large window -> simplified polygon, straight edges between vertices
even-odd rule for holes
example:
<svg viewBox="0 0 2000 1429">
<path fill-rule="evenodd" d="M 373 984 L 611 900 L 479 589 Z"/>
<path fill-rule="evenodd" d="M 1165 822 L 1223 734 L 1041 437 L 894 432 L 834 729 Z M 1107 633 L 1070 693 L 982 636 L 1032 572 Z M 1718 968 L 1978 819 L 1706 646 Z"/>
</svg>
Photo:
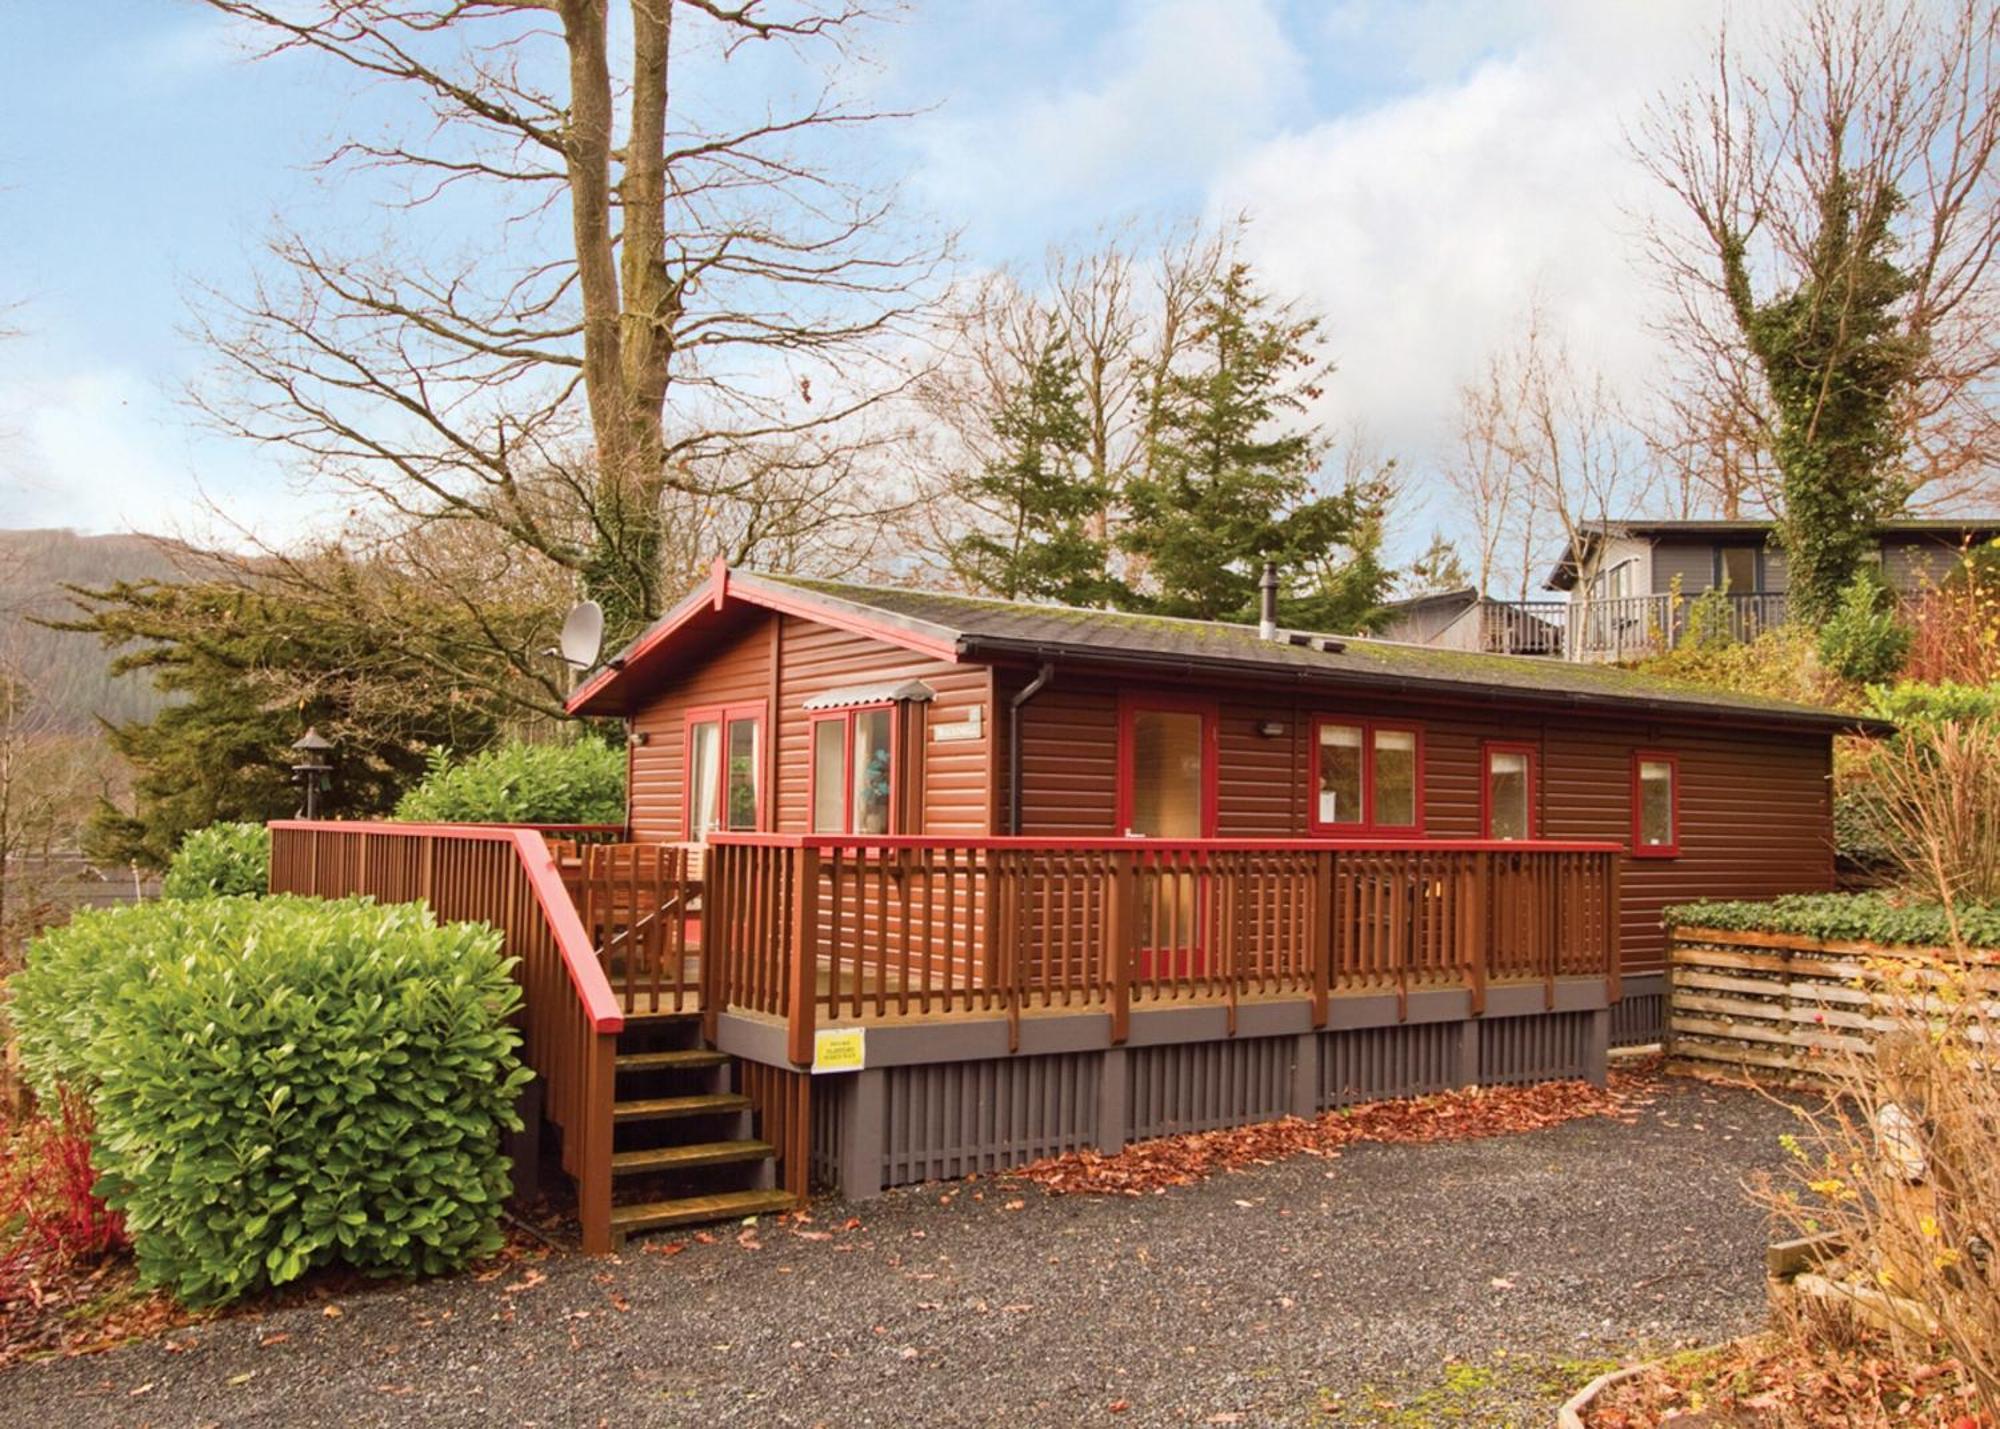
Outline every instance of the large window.
<svg viewBox="0 0 2000 1429">
<path fill-rule="evenodd" d="M 687 759 L 685 836 L 691 840 L 702 840 L 712 829 L 755 830 L 761 826 L 763 811 L 761 761 L 762 706 L 738 706 L 691 711 L 687 719 Z"/>
<path fill-rule="evenodd" d="M 813 721 L 811 790 L 812 828 L 815 833 L 884 835 L 892 832 L 892 808 L 897 785 L 894 750 L 895 718 L 893 707 L 882 705 L 818 716 Z"/>
<path fill-rule="evenodd" d="M 1527 840 L 1536 835 L 1536 756 L 1532 746 L 1487 744 L 1483 754 L 1483 821 L 1485 838 L 1499 840 Z"/>
<path fill-rule="evenodd" d="M 1422 821 L 1422 763 L 1420 734 L 1413 728 L 1331 718 L 1314 720 L 1315 788 L 1310 820 L 1314 831 L 1346 834 L 1370 831 L 1420 832 Z"/>
<path fill-rule="evenodd" d="M 1755 593 L 1760 589 L 1758 551 L 1754 546 L 1723 546 L 1717 550 L 1715 577 L 1716 585 L 1726 586 L 1732 594 L 1745 595 Z"/>
<path fill-rule="evenodd" d="M 1672 857 L 1679 853 L 1678 796 L 1678 762 L 1674 755 L 1642 751 L 1633 755 L 1632 789 L 1633 811 L 1632 853 L 1640 857 Z"/>
</svg>

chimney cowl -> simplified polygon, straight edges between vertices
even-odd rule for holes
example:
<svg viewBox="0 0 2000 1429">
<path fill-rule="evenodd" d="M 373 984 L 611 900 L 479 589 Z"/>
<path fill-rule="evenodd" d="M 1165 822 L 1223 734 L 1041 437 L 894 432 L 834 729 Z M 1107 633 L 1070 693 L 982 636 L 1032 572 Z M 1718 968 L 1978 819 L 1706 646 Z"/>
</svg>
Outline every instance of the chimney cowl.
<svg viewBox="0 0 2000 1429">
<path fill-rule="evenodd" d="M 1259 634 L 1263 640 L 1274 640 L 1278 639 L 1277 602 L 1279 584 L 1277 562 L 1268 559 L 1264 563 L 1259 583 L 1260 605 Z"/>
</svg>

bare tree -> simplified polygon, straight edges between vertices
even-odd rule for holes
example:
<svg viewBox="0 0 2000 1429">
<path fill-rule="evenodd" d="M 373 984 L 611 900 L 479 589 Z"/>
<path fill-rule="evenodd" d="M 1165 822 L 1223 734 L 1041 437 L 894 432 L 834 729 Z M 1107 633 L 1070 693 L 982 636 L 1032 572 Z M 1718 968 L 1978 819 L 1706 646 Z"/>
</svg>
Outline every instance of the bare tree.
<svg viewBox="0 0 2000 1429">
<path fill-rule="evenodd" d="M 846 62 L 869 14 L 857 0 L 317 0 L 206 0 L 263 39 L 266 55 L 317 56 L 409 99 L 407 133 L 350 136 L 325 161 L 344 181 L 387 180 L 392 186 L 390 233 L 373 252 L 348 256 L 304 232 L 281 232 L 270 245 L 271 272 L 234 298 L 217 294 L 203 324 L 226 375 L 200 399 L 224 428 L 281 447 L 410 522 L 479 521 L 538 553 L 605 605 L 613 631 L 627 631 L 662 607 L 713 508 L 741 501 L 762 510 L 771 473 L 797 470 L 800 451 L 835 449 L 908 379 L 889 350 L 924 304 L 939 245 L 899 234 L 889 194 L 840 179 L 839 136 L 889 115 L 845 101 L 826 75 Z M 442 261 L 417 232 L 446 197 L 475 189 L 504 216 L 466 256 Z M 867 508 L 822 491 L 784 504 L 792 520 L 839 524 Z M 784 51 L 813 90 L 794 105 L 772 92 L 773 51 Z"/>
<path fill-rule="evenodd" d="M 1674 304 L 1667 332 L 1677 348 L 1686 410 L 1677 425 L 1718 458 L 1690 471 L 1711 505 L 1729 515 L 1767 494 L 1776 418 L 1744 330 L 1744 301 L 1752 287 L 1789 292 L 1812 276 L 1825 220 L 1824 199 L 1841 185 L 1856 198 L 1855 232 L 1885 220 L 1911 288 L 1896 312 L 1905 337 L 1922 355 L 1896 397 L 1911 508 L 1947 509 L 1993 498 L 2000 449 L 2000 104 L 2000 12 L 1987 1 L 1800 0 L 1747 46 L 1726 28 L 1718 35 L 1707 74 L 1655 100 L 1633 136 L 1638 158 L 1678 203 L 1676 216 L 1651 228 L 1649 247 Z"/>
<path fill-rule="evenodd" d="M 1445 473 L 1473 525 L 1478 576 L 1482 591 L 1501 580 L 1516 586 L 1521 600 L 1530 599 L 1534 575 L 1556 541 L 1579 553 L 1593 528 L 1645 511 L 1653 499 L 1657 476 L 1637 427 L 1603 374 L 1576 357 L 1560 335 L 1551 332 L 1539 304 L 1529 305 L 1520 335 L 1512 344 L 1490 355 L 1479 377 L 1460 391 L 1456 449 Z"/>
<path fill-rule="evenodd" d="M 1473 532 L 1474 581 L 1481 595 L 1493 595 L 1503 572 L 1502 560 L 1511 557 L 1512 540 L 1524 523 L 1530 498 L 1515 454 L 1518 443 L 1511 427 L 1519 401 L 1514 376 L 1498 354 L 1491 355 L 1478 378 L 1460 387 L 1453 442 L 1443 473 Z M 1521 574 L 1525 599 L 1525 568 Z"/>
</svg>

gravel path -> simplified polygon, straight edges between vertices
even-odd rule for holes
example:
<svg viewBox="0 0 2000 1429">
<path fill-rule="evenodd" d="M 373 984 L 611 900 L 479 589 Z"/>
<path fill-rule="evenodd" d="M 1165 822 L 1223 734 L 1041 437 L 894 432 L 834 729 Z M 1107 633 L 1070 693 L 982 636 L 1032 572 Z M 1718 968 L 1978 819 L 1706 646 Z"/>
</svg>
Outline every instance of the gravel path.
<svg viewBox="0 0 2000 1429">
<path fill-rule="evenodd" d="M 1760 1318 L 1762 1221 L 1738 1189 L 1749 1170 L 1775 1164 L 1787 1113 L 1755 1095 L 1671 1080 L 1636 1125 L 1581 1120 L 1539 1133 L 1453 1145 L 1360 1145 L 1331 1160 L 1303 1157 L 1135 1201 L 1059 1197 L 991 1181 L 902 1193 L 859 1208 L 820 1203 L 806 1235 L 765 1223 L 741 1246 L 735 1226 L 667 1255 L 668 1240 L 638 1241 L 616 1262 L 562 1255 L 482 1281 L 472 1276 L 345 1295 L 333 1315 L 316 1302 L 221 1321 L 99 1356 L 25 1366 L 0 1377 L 0 1399 L 12 1424 L 672 1424 L 676 1425 L 1550 1423 L 1550 1406 L 1613 1358 L 1741 1333 Z"/>
</svg>

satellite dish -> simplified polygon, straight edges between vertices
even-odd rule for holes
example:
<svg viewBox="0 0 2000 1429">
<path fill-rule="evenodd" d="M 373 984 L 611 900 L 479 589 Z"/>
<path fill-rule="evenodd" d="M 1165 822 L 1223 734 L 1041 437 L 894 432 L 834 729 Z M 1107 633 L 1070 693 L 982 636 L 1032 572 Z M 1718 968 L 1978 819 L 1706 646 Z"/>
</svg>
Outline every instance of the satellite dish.
<svg viewBox="0 0 2000 1429">
<path fill-rule="evenodd" d="M 603 635 L 603 615 L 600 606 L 592 601 L 585 601 L 571 609 L 564 620 L 559 642 L 559 652 L 567 664 L 579 669 L 588 669 L 596 663 L 601 647 Z"/>
</svg>

